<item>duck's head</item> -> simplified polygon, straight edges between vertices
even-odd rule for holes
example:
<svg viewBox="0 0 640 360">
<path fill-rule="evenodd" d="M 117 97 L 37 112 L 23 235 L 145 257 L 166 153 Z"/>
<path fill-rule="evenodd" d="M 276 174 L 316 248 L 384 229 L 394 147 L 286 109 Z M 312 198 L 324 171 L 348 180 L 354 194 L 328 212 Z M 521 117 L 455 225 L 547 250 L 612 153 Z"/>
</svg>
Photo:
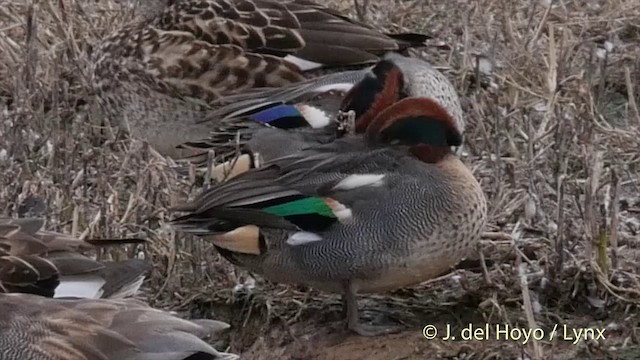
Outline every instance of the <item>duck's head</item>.
<svg viewBox="0 0 640 360">
<path fill-rule="evenodd" d="M 402 99 L 410 97 L 425 97 L 430 98 L 446 109 L 460 133 L 464 133 L 465 126 L 458 96 L 454 86 L 442 73 L 423 60 L 418 58 L 408 57 L 393 53 L 389 53 L 373 67 L 370 71 L 360 82 L 353 86 L 343 99 L 340 110 L 345 113 L 351 111 L 355 112 L 355 133 L 363 133 L 377 115 L 392 104 Z"/>
<path fill-rule="evenodd" d="M 340 108 L 340 112 L 346 112 L 353 111 L 355 114 L 355 133 L 363 133 L 376 115 L 404 96 L 403 92 L 405 79 L 400 69 L 393 62 L 386 60 L 379 61 L 363 79 L 351 88 L 349 92 L 345 95 Z"/>
<path fill-rule="evenodd" d="M 425 162 L 432 163 L 437 162 L 450 152 L 451 147 L 462 145 L 462 135 L 455 121 L 445 108 L 431 98 L 419 97 L 409 97 L 401 100 L 388 107 L 377 115 L 370 123 L 366 130 L 366 138 L 369 143 L 377 144 L 407 146 L 413 154 Z"/>
</svg>

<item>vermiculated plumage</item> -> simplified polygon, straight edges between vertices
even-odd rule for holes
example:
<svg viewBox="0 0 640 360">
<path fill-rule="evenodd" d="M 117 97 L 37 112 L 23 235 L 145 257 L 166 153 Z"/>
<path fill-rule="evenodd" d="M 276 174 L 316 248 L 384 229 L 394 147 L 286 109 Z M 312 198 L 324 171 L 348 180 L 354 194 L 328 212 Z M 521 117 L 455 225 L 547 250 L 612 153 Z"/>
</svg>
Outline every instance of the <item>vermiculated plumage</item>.
<svg viewBox="0 0 640 360">
<path fill-rule="evenodd" d="M 474 249 L 486 217 L 486 200 L 478 183 L 469 170 L 450 150 L 450 146 L 460 145 L 462 138 L 458 121 L 438 101 L 425 97 L 408 97 L 397 102 L 378 114 L 368 125 L 363 136 L 348 136 L 324 145 L 314 146 L 265 163 L 262 168 L 254 169 L 209 189 L 194 201 L 177 208 L 188 213 L 173 222 L 178 230 L 208 237 L 227 259 L 276 282 L 305 284 L 327 291 L 344 293 L 349 315 L 349 327 L 362 334 L 373 334 L 356 322 L 355 292 L 381 292 L 415 284 L 441 274 L 452 267 Z"/>
</svg>

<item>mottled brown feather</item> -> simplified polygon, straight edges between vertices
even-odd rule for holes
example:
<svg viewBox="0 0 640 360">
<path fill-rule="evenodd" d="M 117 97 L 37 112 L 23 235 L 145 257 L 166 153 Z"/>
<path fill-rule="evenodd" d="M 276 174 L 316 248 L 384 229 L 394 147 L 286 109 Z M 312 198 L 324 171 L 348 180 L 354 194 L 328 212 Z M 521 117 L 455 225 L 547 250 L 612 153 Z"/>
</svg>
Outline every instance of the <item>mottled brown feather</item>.
<svg viewBox="0 0 640 360">
<path fill-rule="evenodd" d="M 238 0 L 207 0 L 203 1 L 176 1 L 171 3 L 156 17 L 127 26 L 105 39 L 94 55 L 95 72 L 99 88 L 104 88 L 108 79 L 116 78 L 120 81 L 132 81 L 147 78 L 143 73 L 157 79 L 150 84 L 155 91 L 176 91 L 178 95 L 194 97 L 208 102 L 223 95 L 254 87 L 275 87 L 299 81 L 303 78 L 299 70 L 281 57 L 291 55 L 329 66 L 363 65 L 377 61 L 382 54 L 401 49 L 398 41 L 363 24 L 350 19 L 331 9 L 310 1 Z M 166 82 L 166 87 L 157 83 Z M 120 72 L 130 73 L 123 76 Z"/>
<path fill-rule="evenodd" d="M 119 289 L 136 282 L 139 277 L 150 270 L 150 264 L 144 261 L 133 259 L 122 262 L 108 263 L 99 262 L 81 254 L 87 251 L 95 249 L 94 245 L 70 236 L 55 232 L 42 230 L 45 221 L 38 219 L 22 219 L 0 218 L 0 283 L 3 292 L 18 292 L 33 293 L 45 296 L 52 297 L 59 284 L 60 277 L 87 274 L 94 274 L 106 280 L 103 296 L 107 297 L 116 293 Z M 112 241 L 108 240 L 95 241 L 100 246 L 118 245 L 131 242 L 138 243 L 140 239 L 121 239 Z M 128 271 L 120 271 L 122 267 L 127 267 Z"/>
<path fill-rule="evenodd" d="M 69 300 L 51 299 L 25 294 L 0 294 L 0 306 L 4 311 L 0 312 L 0 352 L 6 360 L 32 359 L 53 360 L 63 359 L 68 360 L 111 360 L 156 358 L 170 360 L 182 360 L 200 352 L 203 359 L 236 359 L 237 355 L 218 352 L 202 340 L 229 327 L 226 323 L 210 320 L 189 321 L 178 318 L 166 312 L 154 309 L 139 301 L 131 299 L 121 300 Z"/>
</svg>

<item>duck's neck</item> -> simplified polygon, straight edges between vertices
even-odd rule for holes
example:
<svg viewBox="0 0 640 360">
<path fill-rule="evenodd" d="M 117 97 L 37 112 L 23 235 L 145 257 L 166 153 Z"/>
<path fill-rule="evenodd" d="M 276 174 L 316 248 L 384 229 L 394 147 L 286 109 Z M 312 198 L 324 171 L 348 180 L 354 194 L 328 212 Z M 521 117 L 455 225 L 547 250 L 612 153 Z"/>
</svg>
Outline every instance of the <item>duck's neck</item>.
<svg viewBox="0 0 640 360">
<path fill-rule="evenodd" d="M 419 144 L 411 147 L 410 152 L 415 156 L 422 161 L 426 163 L 434 164 L 439 162 L 443 160 L 447 155 L 451 154 L 451 149 L 446 146 L 442 146 L 427 144 Z"/>
</svg>

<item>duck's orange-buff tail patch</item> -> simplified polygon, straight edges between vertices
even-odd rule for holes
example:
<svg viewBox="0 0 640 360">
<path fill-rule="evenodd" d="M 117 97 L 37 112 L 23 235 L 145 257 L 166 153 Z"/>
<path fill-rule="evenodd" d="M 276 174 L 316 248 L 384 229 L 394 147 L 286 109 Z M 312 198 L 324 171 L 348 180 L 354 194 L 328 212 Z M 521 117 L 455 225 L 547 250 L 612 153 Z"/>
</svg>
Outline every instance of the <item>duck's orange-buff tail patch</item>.
<svg viewBox="0 0 640 360">
<path fill-rule="evenodd" d="M 212 236 L 213 243 L 217 246 L 226 250 L 238 253 L 254 255 L 261 255 L 260 236 L 260 227 L 253 225 L 246 225 L 223 234 Z"/>
</svg>

